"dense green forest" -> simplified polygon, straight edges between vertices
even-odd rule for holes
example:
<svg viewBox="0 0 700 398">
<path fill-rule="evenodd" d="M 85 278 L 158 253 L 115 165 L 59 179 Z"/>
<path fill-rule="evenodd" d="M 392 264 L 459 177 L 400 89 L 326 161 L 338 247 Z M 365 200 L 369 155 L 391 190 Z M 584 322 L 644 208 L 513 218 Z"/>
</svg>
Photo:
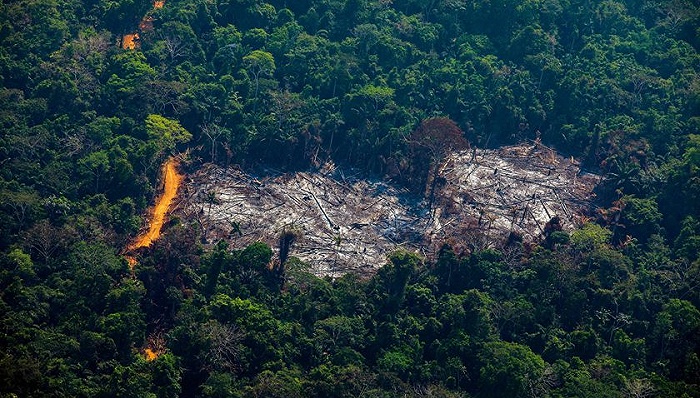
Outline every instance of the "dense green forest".
<svg viewBox="0 0 700 398">
<path fill-rule="evenodd" d="M 692 0 L 200 0 L 168 0 L 161 9 L 146 0 L 6 0 L 0 8 L 0 397 L 195 397 L 700 397 L 700 7 Z M 597 192 L 596 216 L 575 232 L 547 229 L 539 242 L 493 242 L 489 250 L 456 253 L 447 243 L 433 259 L 396 251 L 370 280 L 348 275 L 335 280 L 313 277 L 307 266 L 292 256 L 282 269 L 268 270 L 272 249 L 262 243 L 236 249 L 223 244 L 203 247 L 197 226 L 185 219 L 171 219 L 162 238 L 142 253 L 133 275 L 122 252 L 140 228 L 157 189 L 161 163 L 173 153 L 187 152 L 186 172 L 207 162 L 248 167 L 264 165 L 286 170 L 312 169 L 329 160 L 408 186 L 414 165 L 407 138 L 430 117 L 450 118 L 471 144 L 483 148 L 536 139 L 582 161 L 584 168 L 607 177 Z M 122 49 L 122 35 L 139 31 L 135 49 Z"/>
</svg>

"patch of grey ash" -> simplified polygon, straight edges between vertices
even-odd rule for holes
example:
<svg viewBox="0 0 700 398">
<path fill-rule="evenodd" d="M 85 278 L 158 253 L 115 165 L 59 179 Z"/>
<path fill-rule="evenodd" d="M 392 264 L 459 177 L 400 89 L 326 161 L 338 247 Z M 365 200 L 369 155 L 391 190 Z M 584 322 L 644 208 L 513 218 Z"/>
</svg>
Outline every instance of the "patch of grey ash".
<svg viewBox="0 0 700 398">
<path fill-rule="evenodd" d="M 554 216 L 559 216 L 565 229 L 572 229 L 581 213 L 586 211 L 597 177 L 582 175 L 576 161 L 558 156 L 546 147 L 537 144 L 506 147 L 496 150 L 472 150 L 451 155 L 440 166 L 440 183 L 431 204 L 384 182 L 345 177 L 341 170 L 329 166 L 320 172 L 272 173 L 266 176 L 255 176 L 238 169 L 208 165 L 192 176 L 181 196 L 183 216 L 198 222 L 208 245 L 225 238 L 235 248 L 242 248 L 256 241 L 264 241 L 277 251 L 280 237 L 285 231 L 294 231 L 296 238 L 290 253 L 310 265 L 315 274 L 336 277 L 348 272 L 369 275 L 385 263 L 388 254 L 400 247 L 430 255 L 445 241 L 459 241 L 466 246 L 490 246 L 502 241 L 512 231 L 519 233 L 526 240 L 538 240 L 546 223 Z"/>
<path fill-rule="evenodd" d="M 580 222 L 581 216 L 588 211 L 595 187 L 600 177 L 582 172 L 577 161 L 559 156 L 552 150 L 537 143 L 533 145 L 522 145 L 506 147 L 495 150 L 474 150 L 452 155 L 442 166 L 441 174 L 445 182 L 439 194 L 442 207 L 450 210 L 450 215 L 443 218 L 459 220 L 469 216 L 477 220 L 476 228 L 484 231 L 486 236 L 504 238 L 512 232 L 518 233 L 527 241 L 534 241 L 541 236 L 547 223 L 555 216 L 559 218 L 564 229 L 571 230 Z M 447 230 L 446 235 L 455 232 Z"/>
</svg>

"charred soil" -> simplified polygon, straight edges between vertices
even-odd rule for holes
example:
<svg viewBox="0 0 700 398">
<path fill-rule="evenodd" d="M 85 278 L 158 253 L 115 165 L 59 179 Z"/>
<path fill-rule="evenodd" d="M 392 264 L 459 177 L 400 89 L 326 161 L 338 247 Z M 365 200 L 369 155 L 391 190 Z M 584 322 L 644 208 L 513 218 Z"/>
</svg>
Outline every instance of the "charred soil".
<svg viewBox="0 0 700 398">
<path fill-rule="evenodd" d="M 538 143 L 505 147 L 496 150 L 476 149 L 450 154 L 439 166 L 439 183 L 430 203 L 422 198 L 382 181 L 371 181 L 352 176 L 330 165 L 317 172 L 251 174 L 238 169 L 208 165 L 192 175 L 184 185 L 179 213 L 184 217 L 199 222 L 206 243 L 211 244 L 223 239 L 240 249 L 256 241 L 263 241 L 279 251 L 283 237 L 294 231 L 293 247 L 284 247 L 283 252 L 307 262 L 315 274 L 336 277 L 348 272 L 369 275 L 386 262 L 386 255 L 400 247 L 430 256 L 446 241 L 467 250 L 498 246 L 515 233 L 525 241 L 535 241 L 541 238 L 546 224 L 556 216 L 565 230 L 572 230 L 589 211 L 593 190 L 600 177 L 582 172 L 576 160 L 564 158 Z"/>
</svg>

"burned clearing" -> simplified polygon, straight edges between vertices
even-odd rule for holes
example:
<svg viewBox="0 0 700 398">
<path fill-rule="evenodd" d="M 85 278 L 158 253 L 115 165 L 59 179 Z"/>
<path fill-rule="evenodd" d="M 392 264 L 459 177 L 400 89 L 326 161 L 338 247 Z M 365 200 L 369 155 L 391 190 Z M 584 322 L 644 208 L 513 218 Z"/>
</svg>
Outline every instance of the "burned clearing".
<svg viewBox="0 0 700 398">
<path fill-rule="evenodd" d="M 429 201 L 381 181 L 369 181 L 330 166 L 317 172 L 275 173 L 254 176 L 235 168 L 225 168 L 209 165 L 190 177 L 181 196 L 180 215 L 200 224 L 206 244 L 226 239 L 238 249 L 257 241 L 266 242 L 279 253 L 280 247 L 309 264 L 315 274 L 336 277 L 348 272 L 369 274 L 385 263 L 387 254 L 400 247 L 430 255 L 445 241 L 468 250 L 501 245 L 513 232 L 530 242 L 540 238 L 547 222 L 557 215 L 564 229 L 571 230 L 589 210 L 593 189 L 600 177 L 582 172 L 577 162 L 557 155 L 554 151 L 538 143 L 492 149 L 474 149 L 450 155 L 441 163 L 434 197 Z"/>
</svg>

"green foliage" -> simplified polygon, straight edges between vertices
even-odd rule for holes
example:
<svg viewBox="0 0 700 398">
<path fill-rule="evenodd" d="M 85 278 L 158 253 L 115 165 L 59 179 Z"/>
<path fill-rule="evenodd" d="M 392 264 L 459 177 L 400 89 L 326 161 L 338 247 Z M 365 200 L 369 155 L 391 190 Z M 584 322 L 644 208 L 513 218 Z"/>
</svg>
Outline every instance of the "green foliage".
<svg viewBox="0 0 700 398">
<path fill-rule="evenodd" d="M 586 223 L 571 234 L 571 244 L 574 249 L 581 252 L 587 252 L 592 250 L 601 248 L 610 243 L 612 236 L 612 232 L 605 228 L 593 223 Z"/>
<path fill-rule="evenodd" d="M 153 384 L 150 388 L 156 397 L 178 397 L 181 389 L 180 384 L 180 377 L 181 371 L 177 363 L 177 358 L 169 352 L 160 356 L 150 363 Z"/>
<path fill-rule="evenodd" d="M 308 396 L 312 397 L 397 396 L 700 397 L 700 295 L 700 78 L 700 12 L 692 1 L 416 1 L 167 1 L 162 9 L 145 0 L 86 1 L 16 0 L 0 5 L 0 396 L 145 396 Z M 141 226 L 163 158 L 182 150 L 191 156 L 182 165 L 192 172 L 204 162 L 309 169 L 329 161 L 433 193 L 437 161 L 469 142 L 482 148 L 535 139 L 583 162 L 582 169 L 604 175 L 596 201 L 600 217 L 569 233 L 550 224 L 541 241 L 505 246 L 488 239 L 481 250 L 457 235 L 433 257 L 398 250 L 374 276 L 321 279 L 309 273 L 310 267 L 292 256 L 277 265 L 274 250 L 262 242 L 239 247 L 201 245 L 197 220 L 173 219 L 154 246 L 135 253 L 140 263 L 132 274 L 120 254 Z M 131 51 L 117 48 L 123 34 L 139 32 L 139 47 Z M 159 349 L 153 362 L 143 357 L 145 347 Z"/>
<path fill-rule="evenodd" d="M 399 251 L 390 255 L 388 264 L 379 271 L 376 280 L 378 293 L 385 298 L 383 303 L 387 313 L 391 313 L 397 310 L 405 298 L 405 294 L 409 279 L 415 271 L 421 259 L 414 254 L 403 251 Z"/>
<path fill-rule="evenodd" d="M 266 51 L 260 50 L 255 50 L 243 57 L 243 64 L 253 75 L 255 83 L 255 92 L 254 96 L 255 104 L 255 108 L 257 106 L 260 84 L 260 78 L 266 76 L 272 75 L 275 71 L 276 67 L 274 58 L 272 54 Z"/>
<path fill-rule="evenodd" d="M 638 237 L 641 241 L 645 242 L 651 235 L 659 232 L 662 215 L 659 211 L 656 201 L 652 199 L 643 199 L 626 196 L 621 199 L 624 208 L 622 214 L 622 222 L 625 229 L 625 233 L 629 233 L 633 236 Z"/>
<path fill-rule="evenodd" d="M 692 336 L 697 334 L 700 330 L 700 311 L 690 303 L 684 300 L 672 299 L 667 303 L 659 314 L 655 323 L 653 335 L 655 342 L 655 351 L 652 355 L 661 363 L 657 364 L 663 367 L 673 379 L 679 379 L 694 383 L 698 383 L 696 371 L 698 359 L 696 354 L 697 342 Z"/>
<path fill-rule="evenodd" d="M 146 117 L 145 122 L 146 131 L 149 138 L 157 142 L 162 151 L 170 151 L 174 150 L 176 145 L 189 142 L 192 138 L 192 134 L 182 127 L 179 122 L 164 117 L 156 114 L 151 114 Z"/>
<path fill-rule="evenodd" d="M 514 343 L 502 342 L 491 342 L 484 345 L 480 353 L 480 359 L 483 364 L 479 373 L 479 380 L 482 395 L 490 397 L 497 397 L 505 395 L 512 397 L 526 397 L 532 394 L 532 387 L 544 373 L 545 365 L 544 361 L 528 347 Z"/>
</svg>

